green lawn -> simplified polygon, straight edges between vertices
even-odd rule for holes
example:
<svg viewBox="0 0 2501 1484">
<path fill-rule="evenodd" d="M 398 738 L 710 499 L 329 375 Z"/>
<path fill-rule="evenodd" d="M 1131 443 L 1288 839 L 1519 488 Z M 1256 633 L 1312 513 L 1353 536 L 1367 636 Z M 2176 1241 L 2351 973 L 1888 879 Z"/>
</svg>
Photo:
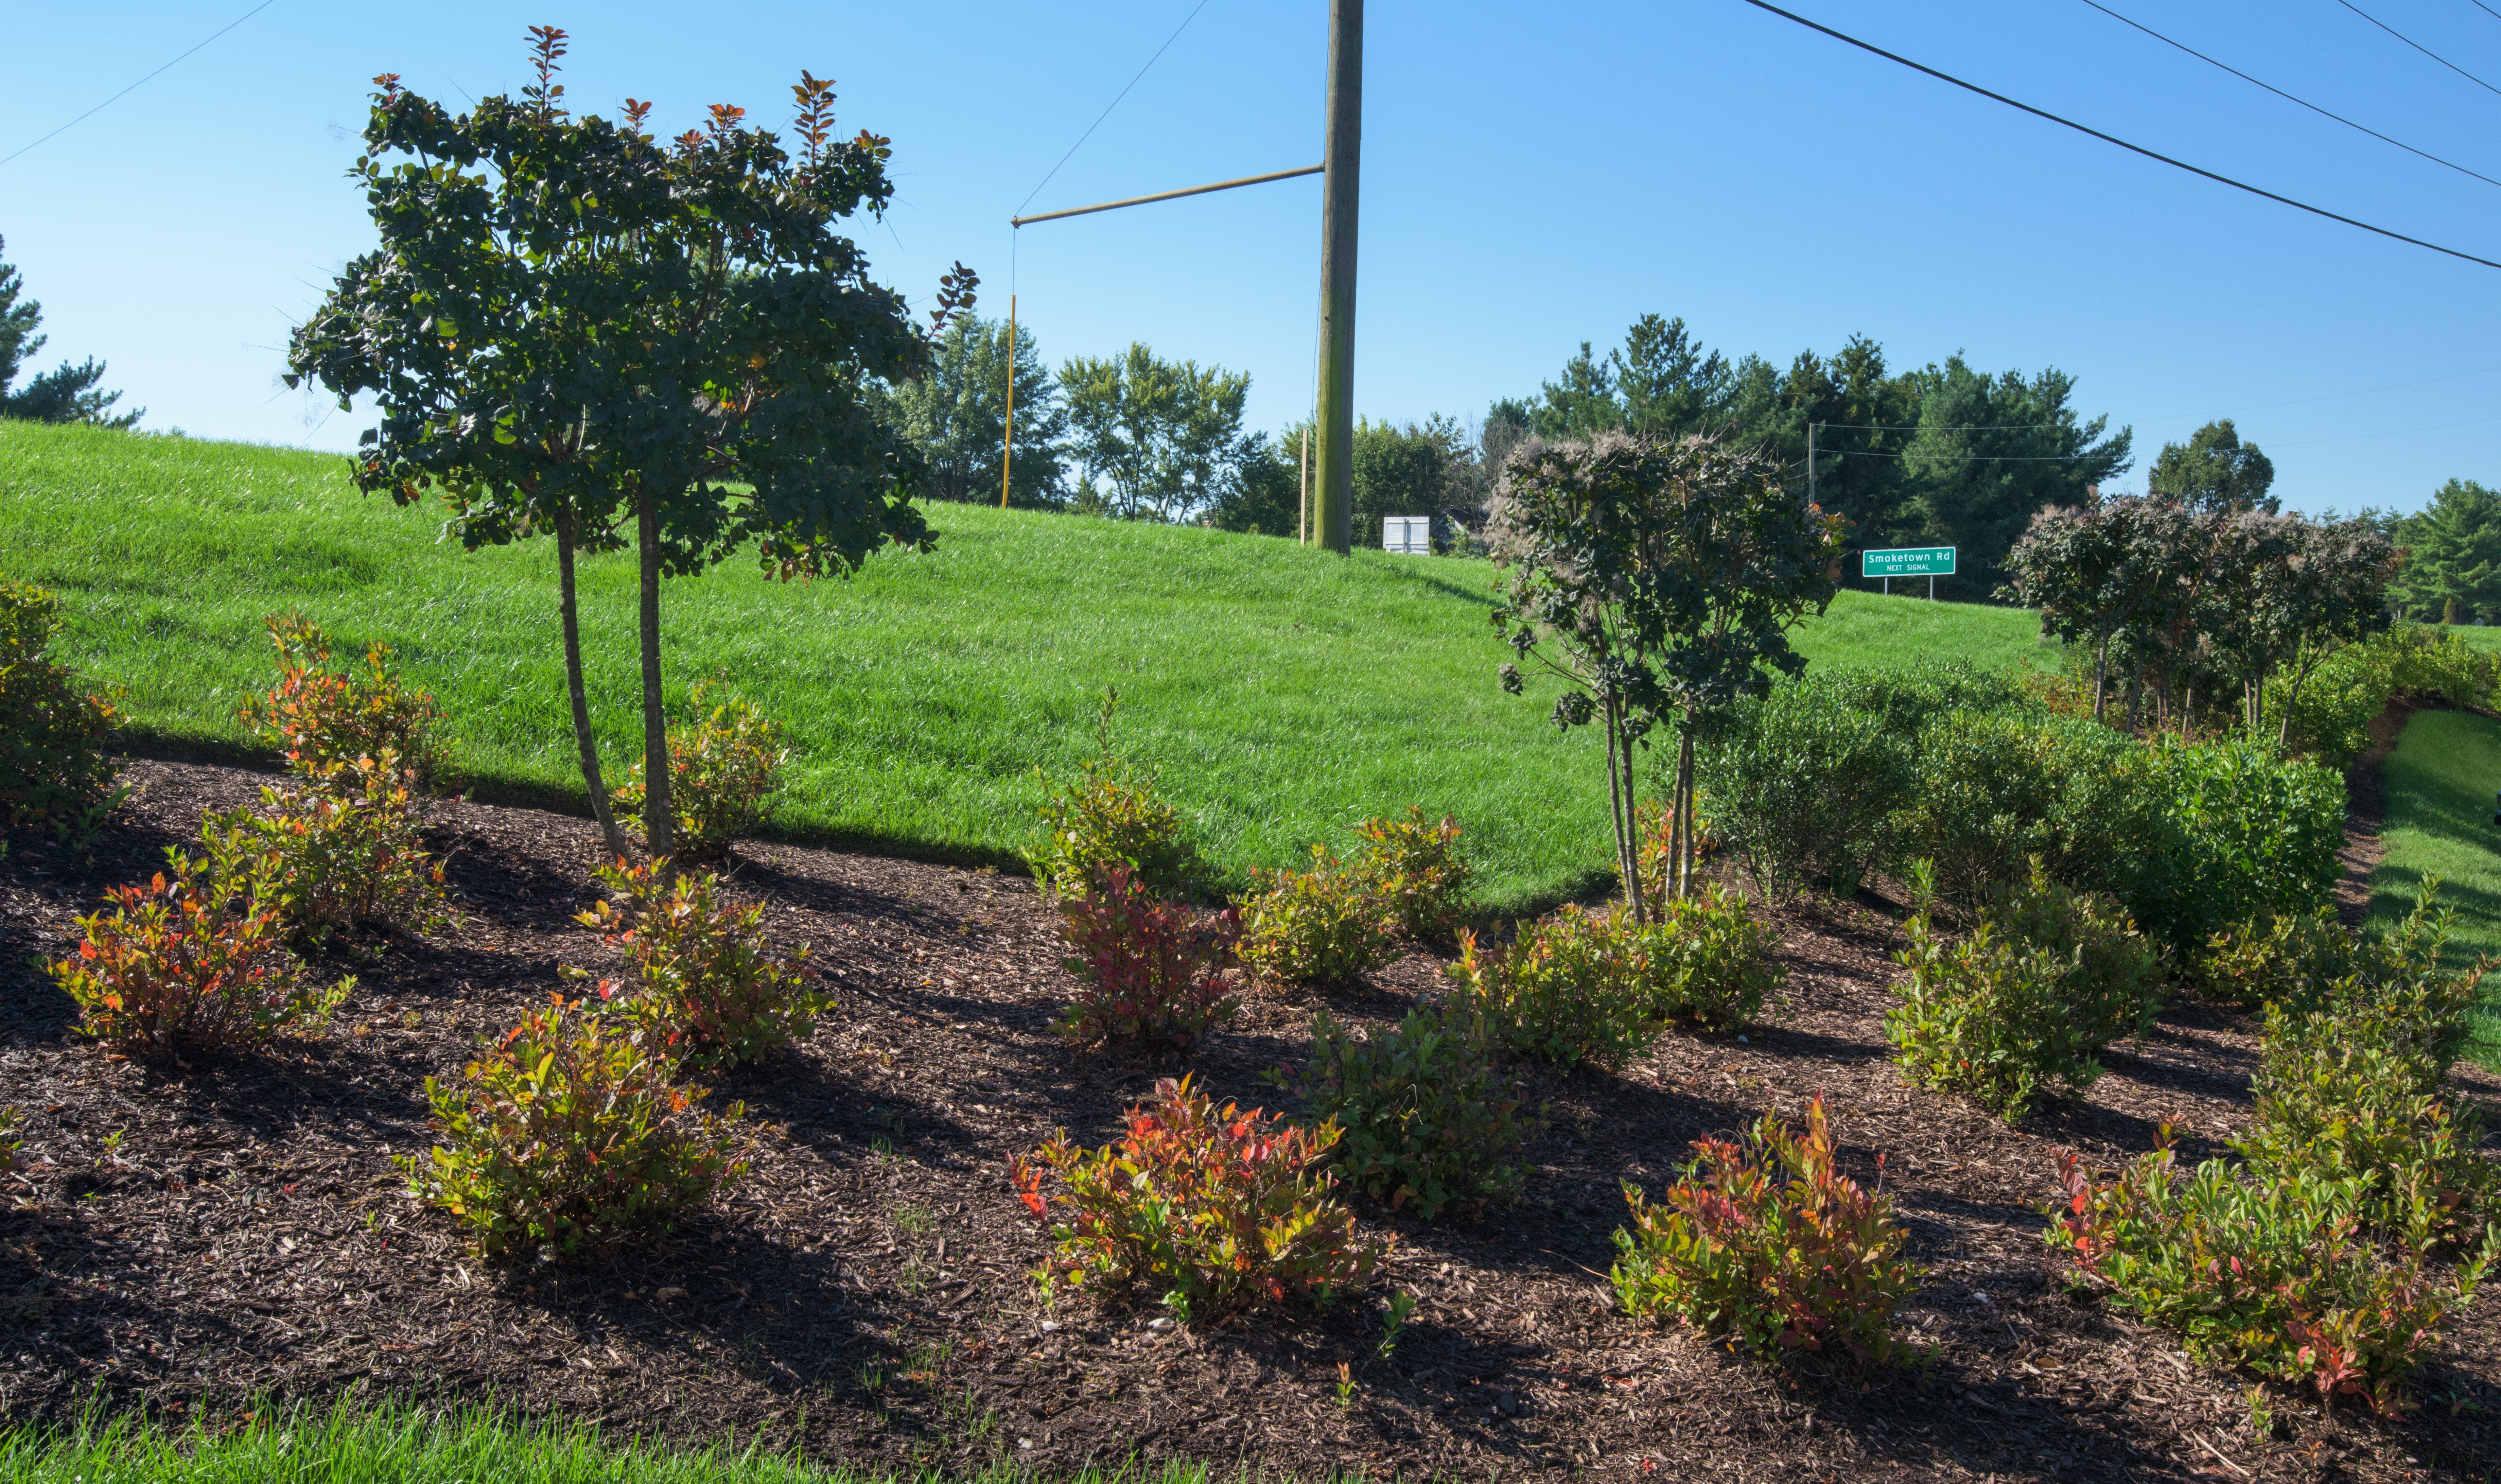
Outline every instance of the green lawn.
<svg viewBox="0 0 2501 1484">
<path fill-rule="evenodd" d="M 2494 828 L 2494 790 L 2501 787 L 2501 721 L 2461 712 L 2424 711 L 2412 717 L 2386 762 L 2385 858 L 2372 876 L 2371 920 L 2384 925 L 2406 916 L 2419 898 L 2420 884 L 2427 875 L 2441 878 L 2440 899 L 2456 909 L 2453 953 L 2470 960 L 2478 954 L 2501 958 L 2501 829 Z M 2501 971 L 2489 985 L 2478 1029 L 2477 1060 L 2501 1065 Z"/>
<path fill-rule="evenodd" d="M 669 584 L 663 609 L 671 696 L 712 676 L 788 723 L 798 750 L 777 828 L 788 836 L 972 861 L 1014 860 L 1040 795 L 1034 770 L 1067 770 L 1088 750 L 1097 697 L 1118 685 L 1125 744 L 1155 763 L 1209 857 L 1227 868 L 1285 863 L 1367 815 L 1417 804 L 1460 817 L 1494 906 L 1520 911 L 1579 893 L 1609 872 L 1603 759 L 1586 731 L 1561 737 L 1546 720 L 1550 696 L 1504 697 L 1492 680 L 1501 653 L 1484 621 L 1490 571 L 1483 562 L 1359 554 L 1345 560 L 1271 538 L 941 504 L 933 555 L 880 556 L 853 580 L 781 586 L 743 564 Z M 454 717 L 459 764 L 486 795 L 580 805 L 555 632 L 552 550 L 546 542 L 471 554 L 438 538 L 443 513 L 355 494 L 338 455 L 0 422 L 0 574 L 57 588 L 72 619 L 68 658 L 124 691 L 141 738 L 233 749 L 250 745 L 234 709 L 271 677 L 262 617 L 296 609 L 326 626 L 344 648 L 384 638 Z M 2008 664 L 2037 652 L 2036 621 L 2026 612 L 1848 592 L 1800 640 L 1816 662 L 1962 658 Z M 639 756 L 630 560 L 588 560 L 581 573 L 589 686 L 609 765 Z"/>
<path fill-rule="evenodd" d="M 0 1432 L 0 1484 L 895 1484 L 896 1475 L 817 1465 L 798 1457 L 727 1444 L 694 1452 L 616 1440 L 579 1425 L 538 1424 L 473 1409 L 446 1417 L 400 1406 L 311 1412 L 262 1404 L 240 1426 L 161 1430 L 129 1413 L 83 1434 L 49 1435 L 30 1430 Z M 1068 1484 L 1208 1484 L 1207 1468 L 1177 1466 L 1116 1471 L 1092 1469 L 1067 1476 Z M 955 1478 L 1003 1484 L 1025 1477 L 1004 1464 Z M 919 1474 L 917 1484 L 942 1484 L 947 1475 Z"/>
<path fill-rule="evenodd" d="M 2454 634 L 2470 646 L 2484 653 L 2501 653 L 2501 626 L 2456 624 L 2447 626 L 2448 631 Z"/>
</svg>

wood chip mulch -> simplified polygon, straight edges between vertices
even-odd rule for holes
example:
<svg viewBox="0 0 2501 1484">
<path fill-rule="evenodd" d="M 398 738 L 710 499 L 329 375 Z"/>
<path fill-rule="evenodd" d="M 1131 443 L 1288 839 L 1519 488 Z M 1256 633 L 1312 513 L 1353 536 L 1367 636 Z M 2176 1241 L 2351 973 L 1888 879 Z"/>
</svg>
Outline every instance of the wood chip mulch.
<svg viewBox="0 0 2501 1484">
<path fill-rule="evenodd" d="M 1418 1298 L 1417 1318 L 1383 1356 L 1377 1294 L 1322 1316 L 1257 1313 L 1214 1327 L 1153 1328 L 1156 1311 L 1039 1296 L 1042 1233 L 1009 1192 L 1005 1162 L 1061 1128 L 1099 1141 L 1167 1066 L 1071 1053 L 1047 1029 L 1069 989 L 1050 917 L 1023 878 L 774 845 L 741 849 L 736 886 L 768 903 L 777 941 L 811 944 L 841 998 L 794 1056 L 722 1079 L 717 1101 L 744 1100 L 756 1144 L 753 1177 L 658 1246 L 590 1268 L 482 1265 L 444 1220 L 413 1204 L 390 1159 L 429 1147 L 423 1079 L 456 1074 L 477 1044 L 559 987 L 558 963 L 600 967 L 609 952 L 570 918 L 591 899 L 592 826 L 555 814 L 447 801 L 434 816 L 464 918 L 443 937 L 369 944 L 325 965 L 360 981 L 330 1038 L 168 1075 L 73 1038 L 73 1008 L 30 961 L 65 951 L 78 914 L 269 780 L 247 770 L 140 759 L 127 766 L 138 793 L 84 856 L 17 842 L 0 862 L 0 1098 L 22 1111 L 30 1170 L 0 1216 L 0 1416 L 66 1423 L 92 1403 L 227 1418 L 258 1398 L 475 1400 L 694 1443 L 754 1438 L 870 1466 L 1071 1467 L 1177 1457 L 1276 1475 L 2020 1479 L 2490 1479 L 2501 1465 L 2501 1323 L 2488 1297 L 2459 1319 L 2396 1422 L 2275 1387 L 2273 1433 L 2251 1432 L 2246 1380 L 2193 1364 L 2173 1337 L 2072 1293 L 2041 1238 L 2058 1147 L 2112 1166 L 2145 1150 L 2163 1121 L 2186 1130 L 2185 1155 L 2216 1149 L 2248 1115 L 2254 1029 L 2246 1017 L 2184 1000 L 2080 1102 L 2009 1130 L 1971 1106 L 1904 1087 L 1883 1055 L 1894 921 L 1869 903 L 1807 904 L 1783 918 L 1788 1001 L 1748 1038 L 1670 1037 L 1620 1073 L 1518 1074 L 1530 1100 L 1552 1105 L 1521 1204 L 1430 1225 L 1358 1206 L 1398 1240 L 1385 1284 Z M 1898 1324 L 1937 1357 L 1925 1379 L 1771 1365 L 1613 1312 L 1606 1281 L 1626 1176 L 1657 1189 L 1703 1134 L 1735 1132 L 1767 1108 L 1796 1116 L 1820 1092 L 1855 1173 L 1893 1195 L 1928 1275 Z M 1194 1063 L 1217 1096 L 1292 1109 L 1258 1074 L 1300 1054 L 1313 1000 L 1258 996 Z M 1339 1016 L 1381 1025 L 1436 980 L 1441 961 L 1418 952 L 1324 1002 Z M 2501 1082 L 2465 1066 L 2462 1088 L 2489 1105 Z"/>
</svg>

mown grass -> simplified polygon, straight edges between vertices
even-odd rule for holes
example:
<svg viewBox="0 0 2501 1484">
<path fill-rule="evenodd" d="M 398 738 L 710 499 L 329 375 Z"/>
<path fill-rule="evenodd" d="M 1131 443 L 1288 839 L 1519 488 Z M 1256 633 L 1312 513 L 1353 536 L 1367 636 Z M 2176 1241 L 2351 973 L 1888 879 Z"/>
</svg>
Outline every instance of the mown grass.
<svg viewBox="0 0 2501 1484">
<path fill-rule="evenodd" d="M 161 1428 L 135 1414 L 62 1433 L 22 1428 L 0 1433 L 0 1484 L 893 1484 L 898 1478 L 935 1484 L 943 1478 L 1006 1484 L 1026 1476 L 1006 1465 L 955 1475 L 884 1473 L 812 1462 L 797 1454 L 728 1443 L 691 1451 L 644 1441 L 613 1439 L 587 1425 L 531 1421 L 479 1408 L 441 1414 L 401 1406 L 359 1408 L 344 1404 L 324 1413 L 264 1404 L 226 1425 Z M 1177 1465 L 1130 1470 L 1090 1469 L 1067 1476 L 1068 1484 L 1208 1484 L 1206 1467 Z"/>
<path fill-rule="evenodd" d="M 851 580 L 783 586 L 741 564 L 670 584 L 663 604 L 672 704 L 708 677 L 784 719 L 798 750 L 776 828 L 787 837 L 973 862 L 1015 860 L 1042 797 L 1035 771 L 1068 772 L 1089 752 L 1098 698 L 1118 686 L 1121 744 L 1152 762 L 1210 858 L 1228 870 L 1286 864 L 1368 816 L 1416 804 L 1461 819 L 1491 907 L 1522 911 L 1587 891 L 1610 872 L 1603 759 L 1586 730 L 1562 735 L 1546 720 L 1551 693 L 1507 698 L 1493 683 L 1501 653 L 1485 624 L 1491 570 L 1483 562 L 1359 554 L 1344 560 L 1270 538 L 941 504 L 934 554 L 882 556 Z M 453 716 L 460 767 L 484 795 L 581 808 L 557 648 L 551 548 L 544 542 L 469 554 L 440 537 L 441 510 L 356 495 L 337 455 L 0 422 L 0 573 L 58 589 L 72 620 L 68 658 L 123 691 L 140 740 L 236 751 L 250 747 L 235 708 L 271 678 L 264 617 L 297 610 L 327 627 L 344 650 L 383 639 Z M 1959 658 L 2004 665 L 2037 651 L 2036 622 L 2025 612 L 1847 592 L 1799 641 L 1817 663 Z M 639 753 L 631 562 L 617 556 L 584 562 L 581 583 L 589 689 L 608 765 L 618 774 Z"/>
<path fill-rule="evenodd" d="M 2494 827 L 2494 790 L 2501 787 L 2501 721 L 2462 712 L 2425 711 L 2413 715 L 2385 762 L 2384 859 L 2372 875 L 2371 922 L 2385 927 L 2414 910 L 2426 877 L 2440 878 L 2439 899 L 2456 912 L 2451 953 L 2463 962 L 2483 954 L 2501 960 L 2501 828 Z M 2487 1064 L 2501 1064 L 2501 970 L 2486 985 L 2474 1056 Z"/>
</svg>

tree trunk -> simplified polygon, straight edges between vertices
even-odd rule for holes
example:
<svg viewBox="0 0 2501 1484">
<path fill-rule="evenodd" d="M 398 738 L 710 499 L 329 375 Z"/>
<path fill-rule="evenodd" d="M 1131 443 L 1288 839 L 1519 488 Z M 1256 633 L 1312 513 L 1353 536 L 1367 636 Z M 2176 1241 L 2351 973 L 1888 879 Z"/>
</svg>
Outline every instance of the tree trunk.
<svg viewBox="0 0 2501 1484">
<path fill-rule="evenodd" d="M 1618 743 L 1621 759 L 1621 772 L 1624 782 L 1624 808 L 1628 830 L 1627 863 L 1633 872 L 1639 912 L 1638 921 L 1645 923 L 1655 920 L 1656 912 L 1646 884 L 1640 876 L 1644 844 L 1638 808 L 1638 787 L 1633 741 L 1629 728 L 1625 728 Z"/>
<path fill-rule="evenodd" d="M 1619 700 L 1611 694 L 1604 700 L 1601 720 L 1609 767 L 1611 820 L 1615 829 L 1617 866 L 1625 889 L 1626 907 L 1637 924 L 1644 921 L 1633 828 L 1628 826 L 1626 802 L 1629 792 L 1620 764 L 1619 738 Z"/>
<path fill-rule="evenodd" d="M 670 767 L 662 695 L 659 615 L 660 561 L 655 502 L 648 487 L 638 489 L 636 499 L 640 569 L 639 619 L 644 725 L 645 832 L 649 849 L 655 860 L 666 860 L 674 852 Z"/>
<path fill-rule="evenodd" d="M 2094 677 L 2093 722 L 2099 723 L 2103 721 L 2107 674 L 2108 652 L 2113 636 L 2112 631 L 2106 631 L 2096 652 Z"/>
<path fill-rule="evenodd" d="M 616 820 L 601 774 L 597 749 L 588 714 L 581 653 L 578 619 L 573 517 L 569 511 L 559 517 L 556 527 L 559 567 L 559 603 L 567 685 L 581 763 L 593 817 L 600 826 L 606 855 L 613 860 L 624 857 L 626 844 Z"/>
<path fill-rule="evenodd" d="M 1679 736 L 1677 805 L 1679 817 L 1684 825 L 1675 870 L 1677 898 L 1682 901 L 1690 895 L 1694 861 L 1698 853 L 1698 840 L 1695 797 L 1693 743 L 1690 732 L 1681 728 Z"/>
</svg>

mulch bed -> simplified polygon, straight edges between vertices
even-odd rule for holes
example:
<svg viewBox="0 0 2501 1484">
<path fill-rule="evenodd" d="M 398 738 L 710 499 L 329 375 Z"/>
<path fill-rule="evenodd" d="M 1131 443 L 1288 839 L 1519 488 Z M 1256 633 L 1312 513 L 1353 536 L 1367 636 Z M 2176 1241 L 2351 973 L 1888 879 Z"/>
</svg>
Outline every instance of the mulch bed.
<svg viewBox="0 0 2501 1484">
<path fill-rule="evenodd" d="M 744 1100 L 757 1145 L 753 1177 L 659 1246 L 590 1269 L 482 1265 L 447 1223 L 412 1203 L 390 1160 L 428 1148 L 423 1079 L 456 1073 L 476 1044 L 559 987 L 558 963 L 600 967 L 609 952 L 570 917 L 590 899 L 591 826 L 550 813 L 447 802 L 435 817 L 465 918 L 444 937 L 370 945 L 328 965 L 360 985 L 330 1038 L 167 1076 L 73 1039 L 71 1006 L 28 961 L 61 952 L 104 887 L 144 875 L 212 809 L 251 800 L 265 777 L 238 769 L 133 760 L 137 793 L 84 857 L 17 842 L 0 863 L 0 1102 L 21 1109 L 33 1175 L 0 1218 L 0 1415 L 69 1421 L 94 1399 L 173 1418 L 230 1414 L 255 1397 L 467 1399 L 694 1441 L 758 1437 L 866 1465 L 1073 1467 L 1177 1456 L 1273 1474 L 1763 1476 L 1788 1478 L 2483 1478 L 2501 1467 L 2501 1325 L 2488 1298 L 2456 1323 L 2410 1418 L 2386 1423 L 2278 1390 L 2279 1436 L 2251 1435 L 2244 1380 L 2198 1367 L 2170 1336 L 2069 1293 L 2040 1237 L 2059 1146 L 2115 1166 L 2177 1124 L 2193 1158 L 2245 1119 L 2256 1043 L 2246 1017 L 2183 1001 L 2140 1048 L 2118 1048 L 2089 1097 L 2010 1130 L 1972 1107 L 1904 1087 L 1883 1057 L 1894 921 L 1869 903 L 1806 904 L 1784 919 L 1788 1003 L 1749 1038 L 1670 1037 L 1621 1073 L 1521 1074 L 1529 1098 L 1552 1104 L 1522 1204 L 1431 1226 L 1364 1208 L 1398 1243 L 1385 1282 L 1419 1298 L 1417 1319 L 1387 1358 L 1374 1303 L 1158 1331 L 1154 1311 L 1039 1298 L 1042 1233 L 1010 1194 L 1005 1162 L 1061 1127 L 1098 1140 L 1168 1066 L 1070 1053 L 1047 1028 L 1069 989 L 1050 918 L 1026 879 L 790 847 L 741 848 L 738 888 L 768 902 L 777 939 L 812 945 L 842 995 L 798 1054 L 721 1081 L 717 1101 Z M 1767 1107 L 1794 1115 L 1821 1092 L 1854 1172 L 1895 1196 L 1928 1277 L 1899 1323 L 1938 1357 L 1925 1380 L 1774 1366 L 1613 1313 L 1605 1280 L 1626 1175 L 1657 1188 L 1702 1134 L 1737 1131 Z M 1258 1073 L 1298 1056 L 1311 1008 L 1379 1025 L 1437 979 L 1439 961 L 1417 953 L 1325 1001 L 1256 997 L 1194 1063 L 1217 1096 L 1292 1108 Z M 2501 1084 L 2470 1066 L 2460 1081 L 2488 1103 Z"/>
</svg>

